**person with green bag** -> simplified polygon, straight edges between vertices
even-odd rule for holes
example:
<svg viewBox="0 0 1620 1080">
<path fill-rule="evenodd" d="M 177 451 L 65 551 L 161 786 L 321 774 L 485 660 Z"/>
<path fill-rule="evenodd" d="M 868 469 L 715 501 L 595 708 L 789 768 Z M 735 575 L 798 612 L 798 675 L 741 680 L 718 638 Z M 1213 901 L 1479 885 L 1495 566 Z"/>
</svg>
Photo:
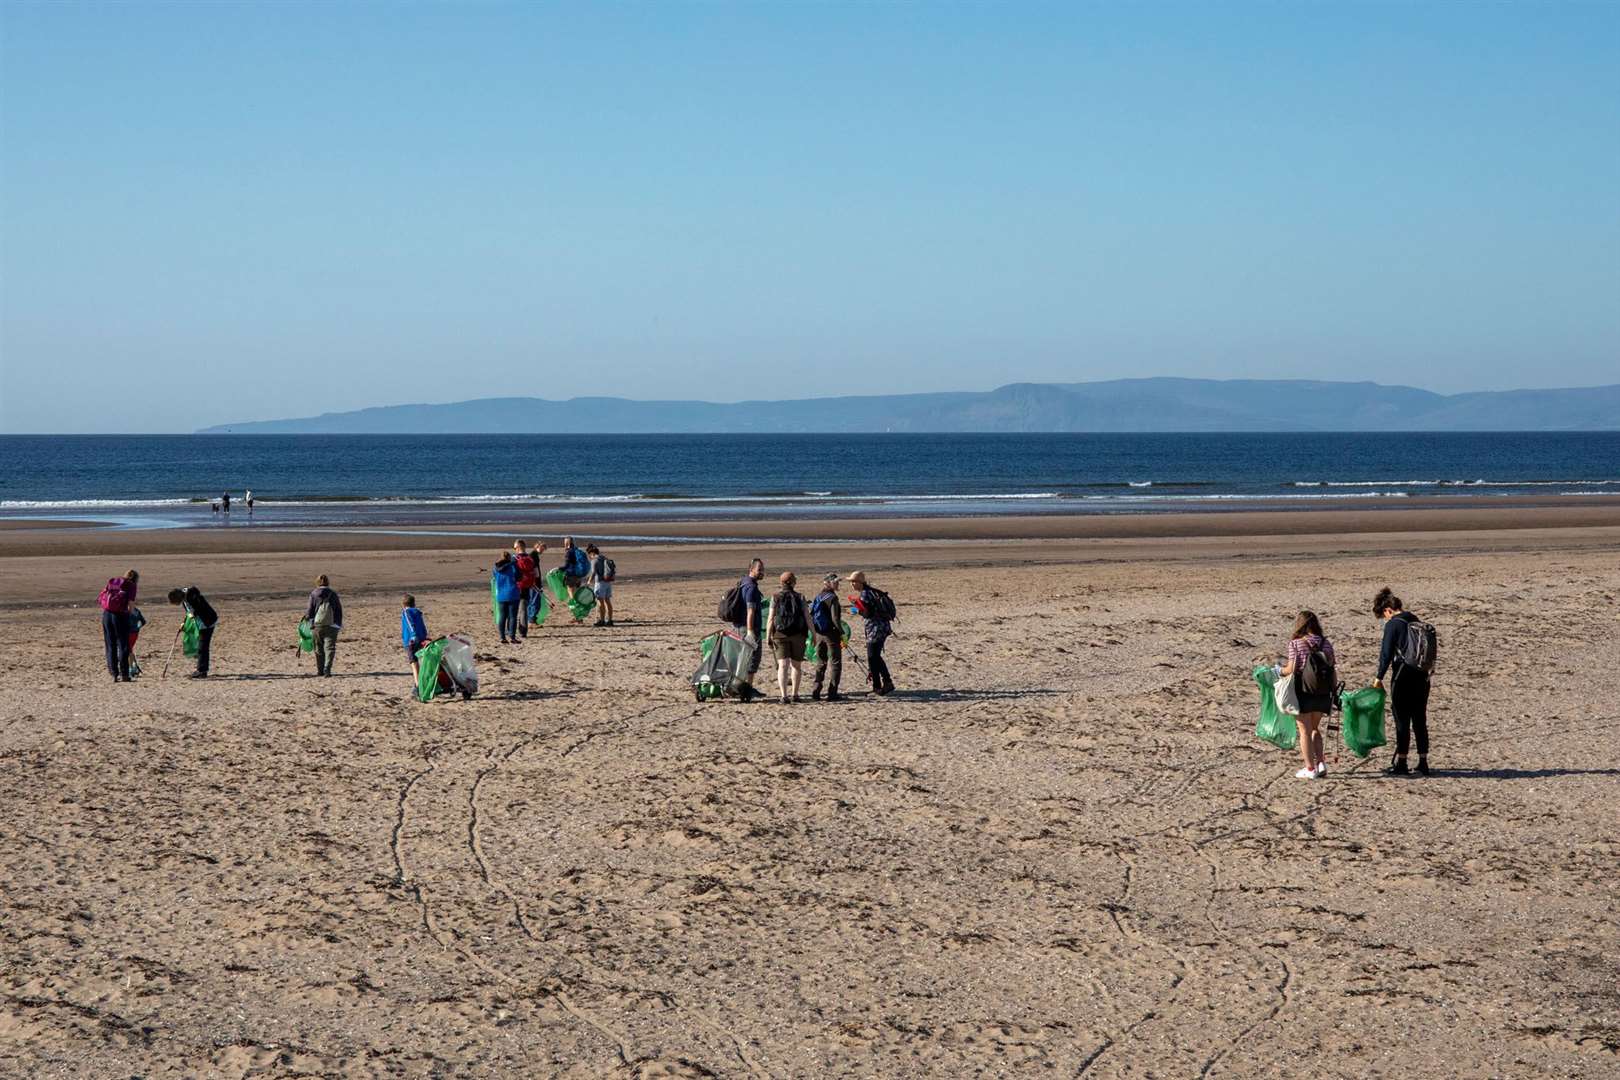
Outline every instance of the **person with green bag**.
<svg viewBox="0 0 1620 1080">
<path fill-rule="evenodd" d="M 209 675 L 211 662 L 211 643 L 218 621 L 217 612 L 194 584 L 182 589 L 171 589 L 168 594 L 168 601 L 183 608 L 185 616 L 180 631 L 185 655 L 196 657 L 196 667 L 190 678 L 205 678 Z"/>
<path fill-rule="evenodd" d="M 314 648 L 317 677 L 328 677 L 332 674 L 338 637 L 342 627 L 342 608 L 339 596 L 330 586 L 328 576 L 323 574 L 318 576 L 315 587 L 309 597 L 305 619 L 310 625 Z"/>
<path fill-rule="evenodd" d="M 412 670 L 413 686 L 419 681 L 420 672 L 418 660 L 418 654 L 430 639 L 427 630 L 423 614 L 416 605 L 416 598 L 410 594 L 405 594 L 402 599 L 401 632 L 403 647 Z"/>
<path fill-rule="evenodd" d="M 1287 648 L 1285 665 L 1278 674 L 1279 679 L 1288 678 L 1293 680 L 1298 699 L 1298 717 L 1300 753 L 1304 766 L 1294 774 L 1297 779 L 1320 779 L 1326 775 L 1321 725 L 1331 710 L 1334 690 L 1337 684 L 1336 667 L 1333 646 L 1326 638 L 1317 615 L 1309 610 L 1301 610 L 1297 616 Z"/>
</svg>

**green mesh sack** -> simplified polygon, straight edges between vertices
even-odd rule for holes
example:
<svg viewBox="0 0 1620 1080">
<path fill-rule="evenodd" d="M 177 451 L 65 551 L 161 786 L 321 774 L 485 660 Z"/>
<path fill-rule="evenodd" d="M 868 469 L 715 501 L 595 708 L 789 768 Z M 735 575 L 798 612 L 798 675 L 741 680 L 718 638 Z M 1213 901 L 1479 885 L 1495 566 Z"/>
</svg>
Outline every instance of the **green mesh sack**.
<svg viewBox="0 0 1620 1080">
<path fill-rule="evenodd" d="M 583 619 L 595 606 L 596 600 L 593 590 L 587 586 L 582 586 L 575 590 L 568 602 L 569 611 L 575 619 Z"/>
<path fill-rule="evenodd" d="M 819 656 L 814 633 L 812 633 L 806 647 L 805 658 L 806 662 L 816 662 Z M 851 633 L 850 627 L 847 621 L 840 620 L 840 624 L 842 643 L 847 647 Z"/>
<path fill-rule="evenodd" d="M 712 651 L 719 636 L 718 631 L 705 637 L 699 642 L 700 654 L 701 658 L 706 660 Z"/>
<path fill-rule="evenodd" d="M 546 589 L 557 604 L 566 604 L 570 597 L 566 581 L 566 572 L 559 567 L 545 574 L 544 581 Z"/>
<path fill-rule="evenodd" d="M 490 597 L 492 613 L 492 617 L 495 625 L 499 628 L 500 624 L 500 616 L 498 596 L 498 583 L 492 575 L 490 582 Z"/>
<path fill-rule="evenodd" d="M 1263 665 L 1254 669 L 1253 678 L 1259 686 L 1261 694 L 1260 710 L 1255 732 L 1257 737 L 1281 749 L 1291 750 L 1296 748 L 1298 735 L 1294 717 L 1284 713 L 1275 705 L 1274 686 L 1277 676 L 1272 667 Z"/>
<path fill-rule="evenodd" d="M 1384 721 L 1385 691 L 1373 686 L 1341 694 L 1340 701 L 1342 712 L 1342 732 L 1345 745 L 1357 758 L 1365 758 L 1375 748 L 1386 744 Z"/>
<path fill-rule="evenodd" d="M 309 619 L 303 619 L 298 625 L 297 631 L 300 651 L 305 652 L 314 652 L 314 641 L 312 628 Z"/>
<path fill-rule="evenodd" d="M 194 617 L 188 614 L 184 619 L 181 630 L 182 649 L 185 656 L 190 657 L 196 657 L 200 649 L 200 625 Z"/>
</svg>

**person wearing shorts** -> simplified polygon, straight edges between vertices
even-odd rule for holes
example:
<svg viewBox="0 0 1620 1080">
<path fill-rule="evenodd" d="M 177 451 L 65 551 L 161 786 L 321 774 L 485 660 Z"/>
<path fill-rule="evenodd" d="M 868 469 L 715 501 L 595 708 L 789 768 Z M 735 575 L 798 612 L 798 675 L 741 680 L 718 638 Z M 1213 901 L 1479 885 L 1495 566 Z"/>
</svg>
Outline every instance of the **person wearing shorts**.
<svg viewBox="0 0 1620 1080">
<path fill-rule="evenodd" d="M 594 625 L 600 627 L 610 627 L 614 626 L 613 583 L 609 575 L 608 561 L 595 544 L 587 544 L 586 552 L 591 564 L 588 582 L 597 601 L 598 619 Z"/>
<path fill-rule="evenodd" d="M 807 611 L 804 599 L 796 590 L 796 576 L 791 572 L 784 572 L 780 577 L 781 588 L 772 600 L 771 611 L 770 644 L 777 661 L 777 681 L 782 704 L 798 702 L 803 663 L 809 630 Z"/>
</svg>

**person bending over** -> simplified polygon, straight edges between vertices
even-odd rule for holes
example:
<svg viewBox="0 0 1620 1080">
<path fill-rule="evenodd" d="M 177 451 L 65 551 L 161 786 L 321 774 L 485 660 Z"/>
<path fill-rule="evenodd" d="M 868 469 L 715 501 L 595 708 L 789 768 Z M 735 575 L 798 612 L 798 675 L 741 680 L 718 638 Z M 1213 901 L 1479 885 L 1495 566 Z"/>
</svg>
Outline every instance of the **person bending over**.
<svg viewBox="0 0 1620 1080">
<path fill-rule="evenodd" d="M 182 606 L 185 614 L 195 620 L 199 627 L 196 667 L 190 678 L 206 678 L 210 670 L 211 641 L 218 621 L 217 613 L 194 584 L 182 589 L 171 589 L 168 594 L 169 603 Z"/>
</svg>

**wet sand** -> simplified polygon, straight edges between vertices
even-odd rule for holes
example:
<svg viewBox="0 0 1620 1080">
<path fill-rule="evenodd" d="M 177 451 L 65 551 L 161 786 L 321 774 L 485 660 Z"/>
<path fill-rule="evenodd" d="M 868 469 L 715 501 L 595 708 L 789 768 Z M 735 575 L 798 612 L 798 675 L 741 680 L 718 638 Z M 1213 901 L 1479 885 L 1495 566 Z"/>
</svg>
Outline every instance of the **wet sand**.
<svg viewBox="0 0 1620 1080">
<path fill-rule="evenodd" d="M 518 647 L 496 646 L 482 576 L 495 544 L 421 537 L 56 530 L 0 533 L 0 597 L 7 629 L 0 680 L 0 1075 L 705 1076 L 1614 1076 L 1620 1069 L 1619 707 L 1591 675 L 1617 670 L 1620 522 L 1583 506 L 1563 512 L 1210 515 L 1188 536 L 1163 519 L 1092 519 L 1094 534 L 1051 536 L 1002 519 L 969 540 L 770 545 L 761 554 L 806 581 L 862 566 L 902 607 L 889 655 L 900 692 L 873 699 L 848 664 L 846 705 L 698 705 L 685 685 L 718 599 L 754 546 L 617 545 L 619 626 L 609 631 L 551 621 Z M 1254 739 L 1253 664 L 1276 656 L 1297 607 L 1320 611 L 1352 685 L 1371 678 L 1379 633 L 1366 602 L 1387 581 L 1440 628 L 1442 657 L 1431 710 L 1436 777 L 1392 781 L 1338 747 L 1326 781 L 1294 781 L 1295 759 Z M 412 703 L 396 628 L 400 589 L 416 591 L 432 632 L 472 632 L 484 686 L 472 702 Z M 143 570 L 143 678 L 117 687 L 106 679 L 93 597 L 127 563 Z M 158 679 L 176 619 L 160 592 L 194 581 L 222 612 L 212 680 Z M 317 681 L 291 643 L 310 580 L 324 571 L 346 599 L 337 677 Z"/>
</svg>

